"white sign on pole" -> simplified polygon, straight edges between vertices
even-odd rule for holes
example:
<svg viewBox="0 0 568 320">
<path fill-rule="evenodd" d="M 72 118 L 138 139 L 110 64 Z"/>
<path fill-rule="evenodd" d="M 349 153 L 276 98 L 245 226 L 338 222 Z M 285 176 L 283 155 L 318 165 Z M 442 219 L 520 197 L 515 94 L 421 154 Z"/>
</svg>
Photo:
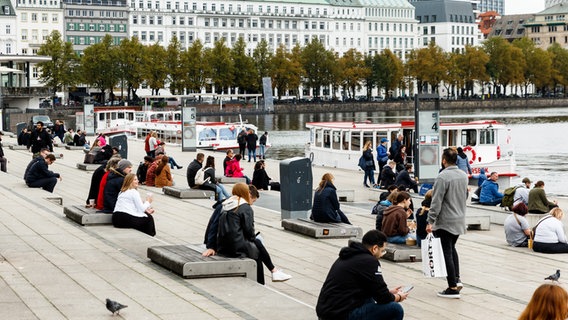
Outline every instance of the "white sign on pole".
<svg viewBox="0 0 568 320">
<path fill-rule="evenodd" d="M 196 107 L 182 107 L 182 151 L 196 151 L 196 147 L 197 147 L 196 143 L 197 139 L 196 134 Z"/>
</svg>

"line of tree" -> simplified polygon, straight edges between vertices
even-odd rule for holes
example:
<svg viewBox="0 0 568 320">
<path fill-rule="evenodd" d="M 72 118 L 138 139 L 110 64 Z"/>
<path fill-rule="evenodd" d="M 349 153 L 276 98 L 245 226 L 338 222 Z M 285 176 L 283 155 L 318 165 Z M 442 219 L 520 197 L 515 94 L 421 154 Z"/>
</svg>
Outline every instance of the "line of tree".
<svg viewBox="0 0 568 320">
<path fill-rule="evenodd" d="M 240 37 L 232 48 L 227 47 L 223 39 L 215 42 L 213 48 L 205 48 L 199 40 L 194 41 L 185 51 L 175 36 L 166 48 L 156 43 L 148 46 L 141 44 L 136 37 L 124 39 L 119 45 L 113 45 L 112 36 L 106 35 L 100 43 L 88 46 L 80 56 L 73 50 L 71 42 L 63 42 L 60 32 L 54 31 L 40 48 L 38 54 L 52 57 L 51 61 L 39 63 L 41 81 L 55 93 L 59 91 L 72 89 L 81 83 L 108 93 L 114 100 L 113 89 L 120 88 L 127 91 L 127 100 L 135 97 L 137 88 L 144 86 L 152 89 L 152 94 L 158 94 L 159 90 L 168 87 L 172 94 L 199 93 L 204 88 L 215 88 L 216 93 L 257 93 L 262 91 L 262 77 L 270 77 L 279 99 L 287 93 L 293 96 L 298 96 L 300 86 L 312 90 L 314 96 L 319 97 L 322 93 L 354 99 L 356 92 L 365 88 L 368 98 L 376 87 L 388 97 L 396 93 L 413 92 L 416 83 L 418 92 L 430 91 L 437 92 L 444 86 L 448 95 L 467 97 L 473 95 L 475 86 L 482 88 L 484 93 L 487 85 L 492 94 L 506 94 L 506 87 L 514 88 L 515 93 L 526 93 L 530 85 L 534 85 L 538 92 L 549 92 L 568 85 L 568 51 L 556 44 L 545 50 L 536 47 L 530 39 L 524 38 L 510 42 L 500 37 L 492 37 L 477 47 L 467 46 L 463 52 L 445 52 L 432 42 L 428 47 L 412 50 L 404 62 L 388 49 L 376 55 L 363 54 L 355 49 L 350 49 L 341 56 L 332 50 L 328 50 L 315 38 L 303 47 L 298 44 L 289 51 L 282 44 L 272 53 L 266 41 L 262 40 L 249 56 L 246 52 L 246 42 Z"/>
</svg>

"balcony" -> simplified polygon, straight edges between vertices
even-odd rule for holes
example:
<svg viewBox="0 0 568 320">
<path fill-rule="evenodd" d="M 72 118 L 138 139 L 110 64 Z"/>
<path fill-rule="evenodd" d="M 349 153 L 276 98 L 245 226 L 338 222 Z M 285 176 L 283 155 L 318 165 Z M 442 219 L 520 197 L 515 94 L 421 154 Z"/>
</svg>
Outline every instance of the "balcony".
<svg viewBox="0 0 568 320">
<path fill-rule="evenodd" d="M 35 97 L 48 96 L 52 94 L 48 88 L 44 87 L 1 87 L 0 90 L 1 95 L 6 98 L 16 98 Z"/>
</svg>

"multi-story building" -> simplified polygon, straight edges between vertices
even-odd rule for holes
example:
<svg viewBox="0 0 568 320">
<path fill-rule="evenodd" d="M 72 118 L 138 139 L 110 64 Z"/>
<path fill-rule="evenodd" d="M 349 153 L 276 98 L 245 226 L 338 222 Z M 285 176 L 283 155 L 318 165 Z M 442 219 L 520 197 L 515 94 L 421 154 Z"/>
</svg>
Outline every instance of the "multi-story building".
<svg viewBox="0 0 568 320">
<path fill-rule="evenodd" d="M 485 12 L 494 11 L 500 14 L 500 15 L 504 15 L 505 11 L 504 0 L 479 0 L 478 9 L 481 13 Z"/>
<path fill-rule="evenodd" d="M 474 46 L 478 45 L 478 28 L 471 4 L 463 1 L 439 0 L 431 0 L 429 1 L 419 1 L 412 3 L 416 8 L 416 17 L 419 22 L 420 33 L 419 46 L 426 46 L 431 42 L 435 43 L 445 51 L 450 52 L 463 51 L 466 45 Z"/>
<path fill-rule="evenodd" d="M 125 0 L 63 0 L 64 32 L 64 40 L 72 43 L 75 50 L 80 53 L 89 45 L 99 43 L 106 34 L 110 34 L 113 39 L 113 44 L 118 45 L 122 39 L 128 37 L 128 19 L 129 9 Z"/>
<path fill-rule="evenodd" d="M 542 11 L 535 14 L 534 18 L 530 19 L 524 24 L 527 29 L 527 36 L 534 41 L 537 46 L 543 49 L 547 49 L 552 43 L 557 43 L 564 48 L 568 48 L 568 20 L 565 19 L 568 17 L 568 5 L 561 4 L 557 4 Z"/>
<path fill-rule="evenodd" d="M 16 6 L 18 14 L 18 27 L 17 34 L 19 46 L 19 54 L 25 55 L 30 54 L 35 55 L 40 47 L 51 34 L 54 31 L 58 31 L 63 37 L 63 14 L 61 0 L 17 0 Z"/>
<path fill-rule="evenodd" d="M 17 53 L 17 49 L 16 20 L 16 12 L 11 4 L 10 0 L 0 0 L 0 54 L 13 54 Z"/>
<path fill-rule="evenodd" d="M 560 3 L 567 4 L 568 2 L 568 0 L 546 0 L 545 3 L 545 8 L 549 8 L 558 4 L 562 4 Z"/>
<path fill-rule="evenodd" d="M 492 29 L 488 37 L 500 36 L 506 39 L 511 42 L 515 40 L 527 36 L 527 29 L 524 24 L 528 22 L 535 17 L 533 14 L 520 14 L 518 15 L 510 15 L 502 16 L 501 19 L 497 20 Z"/>
</svg>

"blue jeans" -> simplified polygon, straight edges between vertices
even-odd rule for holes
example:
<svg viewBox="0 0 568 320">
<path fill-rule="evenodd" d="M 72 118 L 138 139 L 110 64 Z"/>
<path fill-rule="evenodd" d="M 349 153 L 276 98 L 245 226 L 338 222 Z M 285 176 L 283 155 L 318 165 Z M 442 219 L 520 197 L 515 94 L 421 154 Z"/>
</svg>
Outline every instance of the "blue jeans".
<svg viewBox="0 0 568 320">
<path fill-rule="evenodd" d="M 254 149 L 248 149 L 248 158 L 249 156 L 248 160 L 250 163 L 251 159 L 255 161 L 253 162 L 256 162 L 256 148 Z"/>
<path fill-rule="evenodd" d="M 227 191 L 223 185 L 219 183 L 220 184 L 216 184 L 216 192 L 218 196 L 218 200 L 223 200 L 230 197 L 231 196 Z"/>
<path fill-rule="evenodd" d="M 378 304 L 372 299 L 368 299 L 362 306 L 353 310 L 348 316 L 348 320 L 384 320 L 402 320 L 404 317 L 404 311 L 401 305 L 396 302 L 392 302 L 384 304 Z"/>
<path fill-rule="evenodd" d="M 264 160 L 265 156 L 265 145 L 261 145 L 263 144 L 259 145 L 260 158 L 261 156 Z"/>
<path fill-rule="evenodd" d="M 388 243 L 401 244 L 406 244 L 406 240 L 407 238 L 411 238 L 416 240 L 416 238 L 415 234 L 410 233 L 405 236 L 395 235 L 397 236 L 387 237 L 387 241 Z"/>
<path fill-rule="evenodd" d="M 370 184 L 372 187 L 375 183 L 374 170 L 372 169 L 368 169 L 364 171 L 364 183 L 365 185 L 368 177 L 368 179 Z"/>
</svg>

